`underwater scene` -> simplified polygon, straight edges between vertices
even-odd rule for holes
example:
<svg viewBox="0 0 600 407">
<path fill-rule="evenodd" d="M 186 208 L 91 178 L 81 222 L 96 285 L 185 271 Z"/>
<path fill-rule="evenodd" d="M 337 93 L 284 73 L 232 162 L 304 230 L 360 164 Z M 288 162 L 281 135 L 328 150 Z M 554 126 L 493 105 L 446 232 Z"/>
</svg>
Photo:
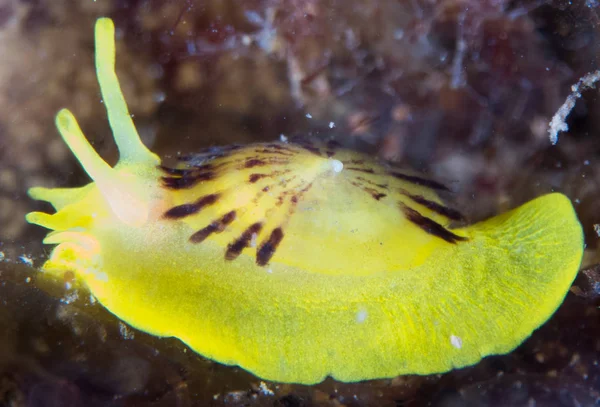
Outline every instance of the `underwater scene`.
<svg viewBox="0 0 600 407">
<path fill-rule="evenodd" d="M 205 0 L 0 0 L 0 407 L 141 406 L 408 407 L 423 406 L 600 406 L 600 65 L 600 3 L 594 0 Z"/>
</svg>

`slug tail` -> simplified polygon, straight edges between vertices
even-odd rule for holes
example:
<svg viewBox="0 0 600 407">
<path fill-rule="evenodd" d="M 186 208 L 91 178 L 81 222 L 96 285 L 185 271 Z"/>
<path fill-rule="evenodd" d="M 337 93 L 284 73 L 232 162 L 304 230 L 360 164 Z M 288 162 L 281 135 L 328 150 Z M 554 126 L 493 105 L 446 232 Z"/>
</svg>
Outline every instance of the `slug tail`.
<svg viewBox="0 0 600 407">
<path fill-rule="evenodd" d="M 584 248 L 583 231 L 570 200 L 560 193 L 552 193 L 533 200 L 513 210 L 466 228 L 471 236 L 477 236 L 470 247 L 471 253 L 465 253 L 467 258 L 479 255 L 482 263 L 480 269 L 486 271 L 481 275 L 482 281 L 496 280 L 496 289 L 480 300 L 480 304 L 486 306 L 490 312 L 493 307 L 499 304 L 511 304 L 512 310 L 527 316 L 527 320 L 519 324 L 506 324 L 515 331 L 508 335 L 505 343 L 499 342 L 494 349 L 482 349 L 483 354 L 505 353 L 518 345 L 523 338 L 529 336 L 532 330 L 542 325 L 556 310 L 562 302 L 579 270 Z M 501 314 L 509 312 L 505 308 L 496 310 Z"/>
<path fill-rule="evenodd" d="M 159 165 L 160 159 L 143 144 L 140 138 L 130 115 L 115 72 L 115 30 L 113 21 L 108 18 L 99 18 L 95 26 L 95 48 L 96 70 L 101 92 L 115 140 L 121 157 L 119 163 Z"/>
</svg>

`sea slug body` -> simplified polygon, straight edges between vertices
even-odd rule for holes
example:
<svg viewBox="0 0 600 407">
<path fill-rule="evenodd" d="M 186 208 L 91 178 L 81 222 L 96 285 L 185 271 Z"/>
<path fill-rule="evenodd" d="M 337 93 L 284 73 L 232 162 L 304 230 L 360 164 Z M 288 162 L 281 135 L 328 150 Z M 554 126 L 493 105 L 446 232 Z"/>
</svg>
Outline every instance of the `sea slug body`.
<svg viewBox="0 0 600 407">
<path fill-rule="evenodd" d="M 211 148 L 182 158 L 177 165 L 167 166 L 142 144 L 129 114 L 115 74 L 114 25 L 104 17 L 96 22 L 96 68 L 103 99 L 121 158 L 112 168 L 92 149 L 69 110 L 60 110 L 55 121 L 60 133 L 93 182 L 80 188 L 30 189 L 31 197 L 52 203 L 57 213 L 28 213 L 27 220 L 51 230 L 43 242 L 56 246 L 44 266 L 47 277 L 73 272 L 103 306 L 134 328 L 159 336 L 176 336 L 196 352 L 221 363 L 240 366 L 263 378 L 281 382 L 316 383 L 329 376 L 342 381 L 356 381 L 407 374 L 431 374 L 477 363 L 483 356 L 510 352 L 550 317 L 563 300 L 579 268 L 583 250 L 582 230 L 569 199 L 555 192 L 486 221 L 464 227 L 463 216 L 438 198 L 446 186 L 420 174 L 396 169 L 373 158 L 341 148 L 336 142 L 305 139 Z"/>
</svg>

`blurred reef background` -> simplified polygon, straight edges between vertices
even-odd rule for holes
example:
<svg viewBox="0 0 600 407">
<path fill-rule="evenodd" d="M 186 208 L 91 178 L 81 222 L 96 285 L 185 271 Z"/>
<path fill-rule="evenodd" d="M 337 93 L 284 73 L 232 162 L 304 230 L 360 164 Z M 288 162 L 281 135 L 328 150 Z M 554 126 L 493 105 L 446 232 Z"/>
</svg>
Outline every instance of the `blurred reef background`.
<svg viewBox="0 0 600 407">
<path fill-rule="evenodd" d="M 289 407 L 314 406 L 600 406 L 600 202 L 600 106 L 597 89 L 584 92 L 568 119 L 569 129 L 553 147 L 548 138 L 548 123 L 578 78 L 600 67 L 600 4 L 595 0 L 5 0 L 0 0 L 0 406 L 266 406 Z M 54 115 L 62 106 L 71 109 L 97 150 L 112 164 L 117 157 L 96 82 L 93 61 L 93 23 L 100 15 L 114 18 L 117 29 L 117 72 L 135 122 L 146 143 L 162 157 L 173 157 L 213 145 L 272 140 L 302 134 L 336 140 L 346 146 L 414 167 L 450 184 L 457 204 L 475 222 L 550 191 L 560 191 L 571 197 L 586 232 L 585 268 L 557 314 L 512 354 L 487 358 L 476 366 L 436 376 L 411 376 L 353 384 L 331 381 L 310 387 L 265 382 L 237 368 L 221 366 L 194 354 L 177 340 L 155 338 L 127 328 L 85 294 L 72 288 L 39 286 L 30 262 L 39 267 L 50 249 L 40 243 L 46 232 L 23 221 L 26 212 L 49 208 L 26 197 L 29 186 L 76 186 L 89 182 L 54 128 Z"/>
</svg>

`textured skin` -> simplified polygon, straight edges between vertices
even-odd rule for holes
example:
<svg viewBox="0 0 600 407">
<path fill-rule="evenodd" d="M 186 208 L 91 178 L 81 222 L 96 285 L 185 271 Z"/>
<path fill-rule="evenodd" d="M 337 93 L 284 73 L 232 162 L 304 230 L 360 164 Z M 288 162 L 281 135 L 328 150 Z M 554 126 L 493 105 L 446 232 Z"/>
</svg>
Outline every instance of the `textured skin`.
<svg viewBox="0 0 600 407">
<path fill-rule="evenodd" d="M 44 266 L 47 275 L 59 277 L 72 270 L 106 308 L 136 328 L 161 336 L 175 336 L 204 356 L 225 364 L 238 365 L 264 378 L 282 382 L 317 383 L 329 375 L 346 382 L 408 374 L 430 374 L 476 363 L 486 355 L 510 352 L 550 317 L 563 300 L 578 270 L 583 250 L 582 230 L 569 200 L 561 194 L 549 194 L 490 220 L 466 227 L 452 228 L 461 215 L 444 205 L 435 192 L 445 187 L 419 175 L 399 170 L 333 144 L 307 140 L 217 148 L 184 159 L 174 168 L 158 166 L 160 160 L 140 144 L 114 77 L 114 29 L 109 19 L 100 19 L 96 26 L 97 67 L 104 98 L 114 97 L 108 108 L 113 128 L 122 156 L 115 169 L 109 169 L 89 147 L 70 112 L 61 110 L 56 120 L 60 131 L 95 182 L 82 188 L 54 190 L 33 188 L 32 197 L 52 202 L 57 214 L 30 213 L 27 220 L 53 230 L 44 242 L 58 245 Z"/>
</svg>

